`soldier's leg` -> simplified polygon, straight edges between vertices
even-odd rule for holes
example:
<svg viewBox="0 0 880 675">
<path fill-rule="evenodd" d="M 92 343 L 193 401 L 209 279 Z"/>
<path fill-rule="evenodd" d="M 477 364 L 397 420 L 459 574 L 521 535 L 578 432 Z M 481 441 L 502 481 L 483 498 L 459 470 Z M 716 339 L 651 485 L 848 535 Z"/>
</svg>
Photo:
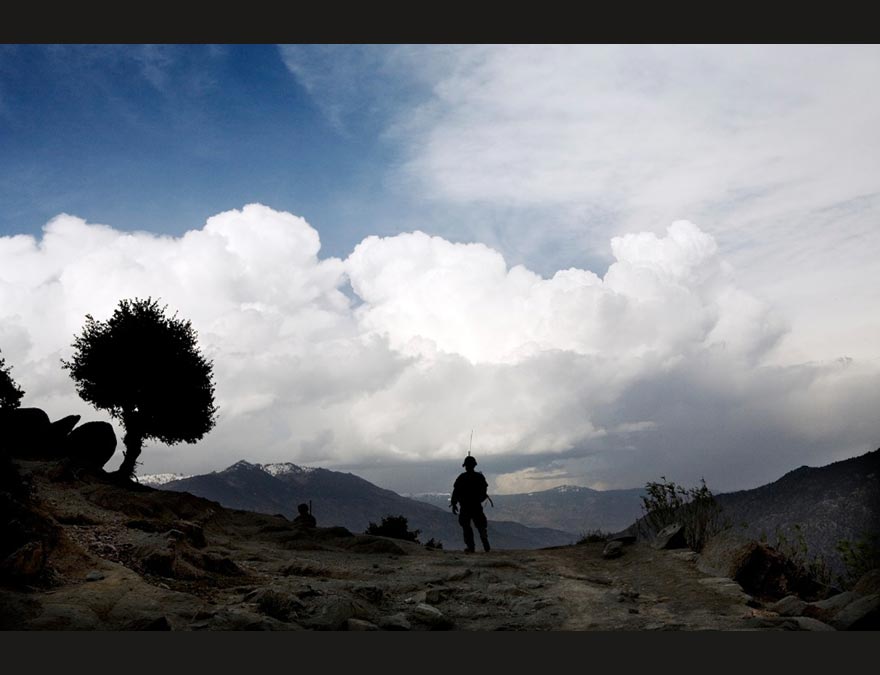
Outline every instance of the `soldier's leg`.
<svg viewBox="0 0 880 675">
<path fill-rule="evenodd" d="M 490 551 L 490 547 L 487 530 L 487 518 L 481 509 L 480 512 L 474 515 L 474 523 L 478 530 L 483 547 L 486 552 Z"/>
<path fill-rule="evenodd" d="M 471 517 L 464 510 L 460 514 L 458 519 L 463 531 L 463 536 L 467 551 L 472 552 L 475 550 L 474 534 L 470 523 Z"/>
</svg>

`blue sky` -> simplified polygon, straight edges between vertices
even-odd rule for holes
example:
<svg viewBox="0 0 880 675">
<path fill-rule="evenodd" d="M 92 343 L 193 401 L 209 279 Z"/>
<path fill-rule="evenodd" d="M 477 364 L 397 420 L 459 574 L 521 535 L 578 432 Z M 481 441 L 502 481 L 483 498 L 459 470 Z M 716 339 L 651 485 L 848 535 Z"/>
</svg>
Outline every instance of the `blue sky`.
<svg viewBox="0 0 880 675">
<path fill-rule="evenodd" d="M 398 491 L 442 490 L 471 432 L 497 492 L 570 484 L 627 488 L 664 475 L 687 484 L 703 477 L 725 490 L 754 486 L 798 465 L 825 463 L 876 448 L 880 434 L 875 413 L 880 381 L 880 90 L 880 48 L 869 45 L 0 45 L 0 350 L 33 404 L 58 417 L 76 410 L 95 419 L 58 365 L 86 313 L 105 318 L 121 297 L 157 295 L 193 321 L 216 364 L 221 421 L 211 435 L 193 449 L 156 445 L 143 454 L 144 471 L 204 472 L 243 458 L 345 468 Z"/>
<path fill-rule="evenodd" d="M 370 132 L 370 120 L 356 121 L 342 130 L 331 123 L 284 64 L 277 47 L 270 45 L 242 46 L 171 45 L 153 46 L 4 46 L 0 60 L 0 110 L 2 116 L 0 198 L 0 233 L 37 232 L 52 217 L 63 211 L 127 230 L 142 229 L 157 233 L 180 234 L 220 211 L 257 201 L 303 215 L 321 229 L 327 255 L 346 255 L 367 232 L 383 231 L 383 213 L 390 211 L 377 196 L 384 190 L 381 168 L 393 160 L 393 148 Z"/>
</svg>

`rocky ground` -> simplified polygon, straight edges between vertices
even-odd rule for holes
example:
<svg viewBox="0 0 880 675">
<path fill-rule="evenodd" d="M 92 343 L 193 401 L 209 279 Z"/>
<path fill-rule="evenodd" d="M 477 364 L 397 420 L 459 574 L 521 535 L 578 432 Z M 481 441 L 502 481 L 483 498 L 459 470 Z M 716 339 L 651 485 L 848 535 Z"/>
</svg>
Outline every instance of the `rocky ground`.
<svg viewBox="0 0 880 675">
<path fill-rule="evenodd" d="M 604 542 L 549 549 L 468 554 L 449 550 L 428 550 L 414 543 L 350 533 L 339 527 L 306 531 L 282 517 L 230 510 L 187 494 L 116 485 L 98 474 L 72 474 L 51 463 L 20 462 L 17 469 L 31 484 L 30 507 L 52 533 L 40 542 L 27 544 L 4 561 L 6 580 L 0 590 L 0 625 L 3 629 L 344 630 L 832 630 L 840 609 L 853 601 L 877 603 L 878 595 L 856 594 L 835 610 L 788 603 L 785 607 L 748 596 L 735 581 L 701 572 L 694 552 L 658 550 L 642 543 L 626 545 L 620 558 L 603 558 Z"/>
</svg>

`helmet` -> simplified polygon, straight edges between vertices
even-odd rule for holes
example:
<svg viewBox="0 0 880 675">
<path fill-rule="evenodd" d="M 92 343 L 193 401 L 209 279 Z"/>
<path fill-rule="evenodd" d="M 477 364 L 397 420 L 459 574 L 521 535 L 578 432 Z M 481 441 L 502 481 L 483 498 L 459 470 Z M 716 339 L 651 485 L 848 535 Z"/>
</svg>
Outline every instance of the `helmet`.
<svg viewBox="0 0 880 675">
<path fill-rule="evenodd" d="M 475 458 L 469 455 L 464 459 L 464 461 L 462 465 L 463 467 L 472 466 L 476 466 L 477 462 Z"/>
</svg>

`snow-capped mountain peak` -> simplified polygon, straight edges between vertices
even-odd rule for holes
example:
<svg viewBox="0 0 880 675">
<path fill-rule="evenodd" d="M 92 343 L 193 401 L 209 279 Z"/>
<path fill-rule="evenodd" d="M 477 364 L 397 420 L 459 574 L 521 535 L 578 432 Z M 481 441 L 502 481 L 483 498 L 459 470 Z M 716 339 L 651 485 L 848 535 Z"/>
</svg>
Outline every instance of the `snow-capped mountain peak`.
<svg viewBox="0 0 880 675">
<path fill-rule="evenodd" d="M 172 473 L 158 473 L 154 474 L 145 474 L 137 477 L 137 479 L 142 485 L 156 486 L 163 485 L 173 481 L 185 479 L 191 477 L 191 475 Z"/>
<path fill-rule="evenodd" d="M 271 475 L 276 477 L 280 475 L 299 474 L 305 474 L 310 473 L 315 470 L 310 467 L 302 467 L 289 462 L 285 462 L 281 463 L 272 463 L 259 465 L 262 470 Z"/>
</svg>

